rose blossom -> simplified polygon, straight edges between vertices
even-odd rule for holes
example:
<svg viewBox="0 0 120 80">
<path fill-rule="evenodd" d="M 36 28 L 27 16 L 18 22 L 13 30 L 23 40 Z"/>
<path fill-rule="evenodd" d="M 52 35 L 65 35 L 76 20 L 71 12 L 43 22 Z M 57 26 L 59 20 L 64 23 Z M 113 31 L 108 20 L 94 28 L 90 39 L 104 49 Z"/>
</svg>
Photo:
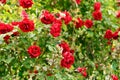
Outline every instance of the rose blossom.
<svg viewBox="0 0 120 80">
<path fill-rule="evenodd" d="M 13 26 L 9 25 L 10 24 L 0 23 L 0 34 L 6 34 L 4 33 L 11 32 L 13 30 Z"/>
<path fill-rule="evenodd" d="M 105 38 L 109 40 L 110 39 L 113 37 L 112 31 L 108 29 L 105 34 L 104 37 Z"/>
<path fill-rule="evenodd" d="M 43 11 L 41 16 L 40 19 L 42 23 L 47 24 L 52 24 L 53 23 L 55 19 L 54 15 L 49 12 L 50 11 L 44 10 L 46 11 Z"/>
<path fill-rule="evenodd" d="M 113 74 L 111 75 L 112 79 L 113 80 L 119 80 L 117 76 Z"/>
<path fill-rule="evenodd" d="M 19 0 L 20 7 L 21 6 L 24 8 L 28 8 L 32 7 L 33 1 L 31 0 Z"/>
<path fill-rule="evenodd" d="M 63 59 L 61 61 L 61 66 L 66 68 L 70 68 L 71 66 L 74 62 L 74 56 L 70 54 L 66 54 L 68 55 L 65 55 Z"/>
<path fill-rule="evenodd" d="M 63 49 L 62 53 L 69 52 L 70 51 L 70 47 L 69 46 L 65 41 L 63 41 L 58 45 Z"/>
<path fill-rule="evenodd" d="M 96 11 L 100 10 L 101 6 L 101 3 L 99 2 L 95 2 L 94 5 L 94 11 Z"/>
<path fill-rule="evenodd" d="M 91 28 L 93 25 L 93 24 L 92 20 L 87 20 L 85 21 L 85 25 L 87 28 Z"/>
<path fill-rule="evenodd" d="M 57 37 L 60 36 L 62 23 L 60 20 L 55 20 L 52 25 L 50 29 L 50 32 L 53 37 Z"/>
<path fill-rule="evenodd" d="M 65 11 L 63 13 L 65 14 L 65 18 L 64 16 L 63 19 L 66 25 L 69 24 L 72 19 L 72 18 L 69 12 Z"/>
<path fill-rule="evenodd" d="M 77 28 L 81 28 L 84 24 L 83 20 L 79 18 L 77 18 L 77 21 L 75 23 L 75 27 Z"/>
<path fill-rule="evenodd" d="M 24 19 L 20 22 L 19 23 L 19 28 L 24 32 L 30 32 L 34 30 L 34 22 L 33 21 L 26 18 Z"/>
<path fill-rule="evenodd" d="M 75 0 L 78 5 L 81 3 L 81 0 Z"/>
<path fill-rule="evenodd" d="M 118 31 L 117 31 L 113 33 L 113 39 L 118 39 L 119 35 L 118 36 Z"/>
<path fill-rule="evenodd" d="M 31 58 L 35 58 L 39 56 L 41 54 L 41 50 L 39 46 L 33 45 L 29 47 L 27 51 Z"/>
<path fill-rule="evenodd" d="M 95 20 L 102 20 L 102 15 L 101 11 L 94 11 L 92 15 Z"/>
</svg>

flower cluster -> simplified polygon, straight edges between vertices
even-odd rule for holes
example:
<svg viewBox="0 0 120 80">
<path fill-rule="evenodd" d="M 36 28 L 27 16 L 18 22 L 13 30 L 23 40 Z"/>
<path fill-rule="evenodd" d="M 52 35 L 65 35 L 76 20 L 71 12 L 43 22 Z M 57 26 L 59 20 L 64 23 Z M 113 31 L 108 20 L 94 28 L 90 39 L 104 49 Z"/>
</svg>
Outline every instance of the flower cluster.
<svg viewBox="0 0 120 80">
<path fill-rule="evenodd" d="M 102 20 L 102 13 L 100 9 L 101 9 L 101 3 L 99 2 L 95 2 L 94 5 L 94 12 L 92 13 L 94 20 Z"/>
<path fill-rule="evenodd" d="M 62 49 L 62 53 L 63 59 L 61 61 L 61 66 L 66 68 L 70 68 L 71 66 L 74 62 L 74 55 L 73 57 L 74 50 L 71 50 L 68 44 L 64 41 L 62 41 L 59 45 Z"/>
<path fill-rule="evenodd" d="M 46 11 L 43 11 L 41 16 L 40 17 L 41 22 L 45 24 L 52 24 L 52 26 L 50 28 L 50 33 L 53 37 L 57 37 L 60 36 L 62 23 L 62 20 L 64 20 L 64 22 L 66 25 L 70 23 L 69 22 L 73 19 L 72 18 L 69 13 L 69 12 L 66 11 L 58 13 L 58 17 L 56 17 L 51 13 L 49 11 L 45 10 Z M 62 14 L 62 15 L 61 16 L 61 14 Z M 62 16 L 63 15 L 65 16 Z"/>
</svg>

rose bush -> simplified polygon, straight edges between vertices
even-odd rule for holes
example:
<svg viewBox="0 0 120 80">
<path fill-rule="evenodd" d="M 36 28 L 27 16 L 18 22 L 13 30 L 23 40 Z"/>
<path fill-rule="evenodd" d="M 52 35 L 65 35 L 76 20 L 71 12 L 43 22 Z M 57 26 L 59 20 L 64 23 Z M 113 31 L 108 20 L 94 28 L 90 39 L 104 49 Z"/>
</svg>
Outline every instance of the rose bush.
<svg viewBox="0 0 120 80">
<path fill-rule="evenodd" d="M 29 0 L 0 0 L 0 80 L 111 80 L 119 80 L 120 78 L 120 21 L 120 11 L 119 0 L 86 0 Z"/>
</svg>

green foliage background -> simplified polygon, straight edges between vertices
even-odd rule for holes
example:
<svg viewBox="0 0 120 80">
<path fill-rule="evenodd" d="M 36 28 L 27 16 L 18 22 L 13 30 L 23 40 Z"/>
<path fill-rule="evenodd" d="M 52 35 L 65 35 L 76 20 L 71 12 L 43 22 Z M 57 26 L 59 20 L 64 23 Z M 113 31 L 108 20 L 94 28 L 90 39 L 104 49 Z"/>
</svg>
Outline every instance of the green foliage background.
<svg viewBox="0 0 120 80">
<path fill-rule="evenodd" d="M 115 14 L 115 13 L 120 7 L 118 7 L 115 0 L 99 0 L 100 1 L 102 5 L 101 9 L 103 17 L 102 21 L 96 21 L 94 20 L 94 25 L 91 29 L 87 29 L 83 27 L 79 29 L 75 29 L 75 27 L 73 23 L 72 22 L 68 25 L 63 24 L 61 36 L 54 38 L 49 34 L 49 29 L 50 28 L 46 27 L 51 25 L 46 25 L 40 22 L 39 18 L 42 11 L 43 10 L 48 10 L 52 13 L 54 14 L 61 11 L 65 11 L 65 10 L 69 11 L 73 18 L 73 20 L 77 18 L 78 17 L 82 18 L 84 20 L 89 19 L 93 19 L 92 15 L 94 2 L 98 0 L 82 0 L 81 4 L 77 5 L 73 0 L 34 0 L 34 5 L 29 9 L 23 9 L 23 8 L 19 6 L 18 0 L 7 0 L 7 4 L 0 4 L 0 21 L 7 23 L 10 23 L 14 21 L 20 21 L 23 19 L 20 15 L 22 10 L 25 10 L 28 14 L 30 19 L 34 20 L 36 29 L 32 32 L 26 33 L 21 32 L 16 26 L 16 30 L 19 30 L 21 36 L 17 37 L 11 37 L 10 42 L 10 44 L 4 44 L 6 43 L 2 39 L 4 35 L 0 35 L 0 79 L 3 80 L 27 80 L 31 78 L 34 80 L 105 80 L 110 79 L 110 74 L 116 74 L 120 79 L 120 52 L 116 53 L 111 51 L 112 46 L 120 46 L 116 44 L 118 44 L 120 40 L 120 38 L 117 40 L 113 40 L 112 44 L 111 46 L 107 44 L 107 40 L 104 39 L 104 34 L 107 29 L 111 29 L 113 32 L 120 27 L 120 19 L 116 19 Z M 65 69 L 60 67 L 60 63 L 61 57 L 60 49 L 57 45 L 63 40 L 64 40 L 69 43 L 70 47 L 75 50 L 74 57 L 75 55 L 75 62 L 71 68 L 69 69 Z M 42 55 L 35 59 L 31 59 L 28 54 L 27 52 L 27 48 L 34 43 L 34 42 L 41 47 L 42 51 Z M 78 67 L 86 67 L 87 69 L 88 76 L 87 78 L 81 77 L 83 76 L 74 70 Z M 38 74 L 30 73 L 30 71 L 35 71 L 33 70 L 38 70 Z M 52 76 L 48 76 L 45 74 L 49 74 L 52 73 Z M 95 67 L 96 64 L 98 64 L 98 68 Z"/>
</svg>

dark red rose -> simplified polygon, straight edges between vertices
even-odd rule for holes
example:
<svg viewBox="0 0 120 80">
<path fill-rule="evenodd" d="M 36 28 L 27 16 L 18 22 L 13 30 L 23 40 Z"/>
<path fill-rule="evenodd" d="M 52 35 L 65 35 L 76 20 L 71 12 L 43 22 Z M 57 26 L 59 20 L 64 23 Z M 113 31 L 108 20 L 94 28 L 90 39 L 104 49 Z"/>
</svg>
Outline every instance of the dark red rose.
<svg viewBox="0 0 120 80">
<path fill-rule="evenodd" d="M 75 0 L 78 5 L 81 3 L 81 0 Z"/>
<path fill-rule="evenodd" d="M 52 24 L 53 23 L 55 19 L 54 15 L 50 13 L 50 12 L 45 10 L 45 12 L 44 10 L 40 18 L 41 22 L 45 24 Z"/>
<path fill-rule="evenodd" d="M 4 34 L 8 32 L 11 32 L 13 30 L 13 26 L 12 26 L 8 24 L 0 23 L 0 34 Z"/>
<path fill-rule="evenodd" d="M 30 32 L 34 30 L 34 22 L 33 21 L 26 18 L 24 19 L 20 22 L 19 23 L 19 28 L 24 32 Z"/>
<path fill-rule="evenodd" d="M 87 28 L 91 28 L 93 25 L 93 24 L 92 20 L 87 20 L 85 21 L 85 25 Z"/>
<path fill-rule="evenodd" d="M 24 8 L 28 8 L 32 7 L 33 1 L 31 0 L 19 0 L 20 7 L 21 6 Z"/>
<path fill-rule="evenodd" d="M 111 75 L 112 79 L 113 80 L 119 80 L 117 76 L 113 74 Z"/>
<path fill-rule="evenodd" d="M 84 24 L 83 20 L 79 18 L 77 18 L 77 21 L 75 23 L 75 27 L 77 28 L 81 28 Z"/>
<path fill-rule="evenodd" d="M 13 32 L 12 36 L 19 36 L 21 34 L 17 31 L 15 32 Z"/>
<path fill-rule="evenodd" d="M 63 49 L 62 53 L 69 52 L 70 51 L 70 47 L 69 46 L 65 41 L 63 41 L 58 45 Z"/>
<path fill-rule="evenodd" d="M 70 54 L 65 56 L 64 57 L 61 61 L 61 66 L 66 68 L 70 68 L 71 66 L 74 62 L 74 56 Z"/>
<path fill-rule="evenodd" d="M 111 30 L 107 30 L 104 36 L 104 38 L 108 39 L 108 40 L 112 38 L 113 36 L 112 31 Z"/>
<path fill-rule="evenodd" d="M 113 33 L 113 39 L 118 39 L 119 35 L 118 37 L 118 31 L 117 31 Z"/>
<path fill-rule="evenodd" d="M 6 4 L 6 0 L 0 0 L 0 3 Z"/>
<path fill-rule="evenodd" d="M 28 50 L 28 54 L 29 54 L 31 58 L 35 58 L 39 56 L 41 54 L 41 50 L 39 46 L 33 45 L 29 47 Z"/>
<path fill-rule="evenodd" d="M 53 37 L 57 37 L 60 36 L 62 23 L 60 20 L 55 20 L 52 25 L 50 29 L 50 32 Z"/>
<path fill-rule="evenodd" d="M 120 18 L 120 10 L 118 11 L 117 12 L 116 17 L 119 18 Z"/>
<path fill-rule="evenodd" d="M 9 37 L 9 35 L 5 35 L 7 36 L 3 36 L 5 37 L 3 38 L 6 43 L 9 44 L 10 35 Z"/>
<path fill-rule="evenodd" d="M 102 15 L 101 11 L 94 11 L 92 15 L 95 20 L 102 20 Z"/>
<path fill-rule="evenodd" d="M 100 10 L 101 6 L 101 3 L 99 2 L 95 2 L 94 5 L 94 11 L 96 11 Z"/>
<path fill-rule="evenodd" d="M 69 24 L 72 19 L 72 18 L 69 12 L 65 11 L 66 12 L 62 12 L 65 14 L 65 18 L 64 16 L 63 19 L 66 25 Z"/>
<path fill-rule="evenodd" d="M 87 72 L 86 71 L 82 71 L 81 74 L 85 77 L 87 77 Z"/>
</svg>

